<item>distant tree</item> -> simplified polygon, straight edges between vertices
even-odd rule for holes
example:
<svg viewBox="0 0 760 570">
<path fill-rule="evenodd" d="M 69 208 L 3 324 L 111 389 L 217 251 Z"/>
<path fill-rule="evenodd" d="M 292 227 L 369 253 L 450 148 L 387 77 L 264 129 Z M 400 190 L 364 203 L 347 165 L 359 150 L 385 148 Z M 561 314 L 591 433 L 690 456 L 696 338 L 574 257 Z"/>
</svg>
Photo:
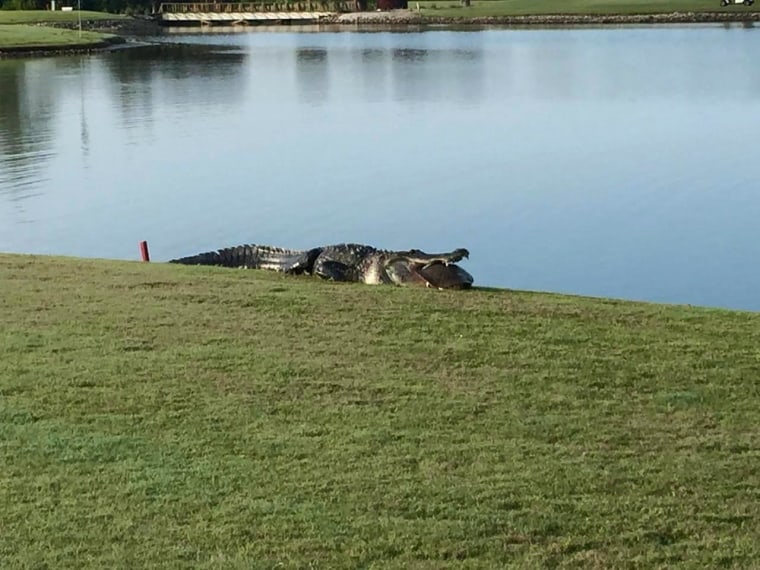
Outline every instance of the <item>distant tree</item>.
<svg viewBox="0 0 760 570">
<path fill-rule="evenodd" d="M 80 0 L 82 10 L 89 10 L 113 13 L 152 13 L 161 0 Z M 0 9 L 9 10 L 43 10 L 49 8 L 50 0 L 0 0 Z M 77 0 L 57 0 L 57 5 L 77 5 Z"/>
<path fill-rule="evenodd" d="M 47 4 L 46 0 L 0 0 L 3 9 L 16 10 L 38 10 L 45 9 Z"/>
<path fill-rule="evenodd" d="M 114 13 L 151 13 L 153 9 L 154 0 L 82 0 L 82 9 Z"/>
</svg>

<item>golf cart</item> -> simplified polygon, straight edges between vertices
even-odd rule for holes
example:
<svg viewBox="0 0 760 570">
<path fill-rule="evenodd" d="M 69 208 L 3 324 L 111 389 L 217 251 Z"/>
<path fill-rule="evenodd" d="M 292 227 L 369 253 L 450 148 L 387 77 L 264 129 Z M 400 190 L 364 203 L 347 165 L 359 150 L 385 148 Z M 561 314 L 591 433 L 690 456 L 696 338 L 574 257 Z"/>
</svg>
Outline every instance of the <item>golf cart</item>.
<svg viewBox="0 0 760 570">
<path fill-rule="evenodd" d="M 730 4 L 742 4 L 746 6 L 751 6 L 754 2 L 754 0 L 720 0 L 720 5 L 722 6 L 726 6 Z"/>
</svg>

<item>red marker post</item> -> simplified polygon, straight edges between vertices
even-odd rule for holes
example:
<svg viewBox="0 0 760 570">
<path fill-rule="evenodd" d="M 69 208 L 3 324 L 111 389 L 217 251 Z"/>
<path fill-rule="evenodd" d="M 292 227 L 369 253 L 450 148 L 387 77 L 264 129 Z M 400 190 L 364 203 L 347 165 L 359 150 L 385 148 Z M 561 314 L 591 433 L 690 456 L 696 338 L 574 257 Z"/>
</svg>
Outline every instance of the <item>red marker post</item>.
<svg viewBox="0 0 760 570">
<path fill-rule="evenodd" d="M 139 246 L 141 257 L 143 262 L 149 262 L 150 260 L 149 252 L 148 247 L 147 241 L 144 240 L 139 242 Z"/>
</svg>

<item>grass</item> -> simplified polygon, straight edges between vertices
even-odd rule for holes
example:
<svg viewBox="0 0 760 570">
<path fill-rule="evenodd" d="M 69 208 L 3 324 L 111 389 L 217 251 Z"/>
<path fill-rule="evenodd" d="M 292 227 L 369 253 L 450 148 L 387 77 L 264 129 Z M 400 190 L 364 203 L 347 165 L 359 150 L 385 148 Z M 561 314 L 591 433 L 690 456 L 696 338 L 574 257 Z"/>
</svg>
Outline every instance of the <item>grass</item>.
<svg viewBox="0 0 760 570">
<path fill-rule="evenodd" d="M 0 559 L 7 568 L 519 568 L 753 567 L 760 555 L 760 314 L 493 290 L 441 292 L 327 283 L 261 272 L 122 262 L 0 255 Z"/>
<path fill-rule="evenodd" d="M 425 0 L 419 2 L 422 13 L 436 16 L 475 17 L 567 14 L 583 14 L 616 15 L 674 13 L 675 12 L 739 12 L 760 10 L 760 2 L 750 7 L 739 5 L 720 6 L 719 0 L 549 0 L 474 0 L 469 8 L 463 8 L 458 0 Z M 410 0 L 409 5 L 410 9 L 415 9 L 416 1 Z"/>
<path fill-rule="evenodd" d="M 53 49 L 101 43 L 113 35 L 88 31 L 84 31 L 80 34 L 78 30 L 65 29 L 46 26 L 48 24 L 77 23 L 79 16 L 76 11 L 68 12 L 39 10 L 35 11 L 0 11 L 0 50 L 18 50 L 42 48 L 49 48 Z M 122 16 L 98 12 L 82 11 L 81 15 L 83 20 L 89 21 L 122 18 Z"/>
<path fill-rule="evenodd" d="M 33 10 L 0 10 L 0 24 L 33 24 L 56 23 L 74 23 L 78 22 L 79 14 L 76 10 L 67 12 L 59 11 Z M 81 10 L 81 16 L 82 20 L 90 21 L 105 20 L 114 20 L 126 18 L 126 16 L 101 12 Z"/>
<path fill-rule="evenodd" d="M 45 27 L 46 26 L 18 25 L 20 24 L 4 25 L 0 24 L 0 50 L 11 48 L 30 48 L 49 47 L 64 48 L 68 46 L 76 46 L 99 43 L 111 36 L 102 33 L 83 31 L 80 36 L 78 31 Z"/>
</svg>

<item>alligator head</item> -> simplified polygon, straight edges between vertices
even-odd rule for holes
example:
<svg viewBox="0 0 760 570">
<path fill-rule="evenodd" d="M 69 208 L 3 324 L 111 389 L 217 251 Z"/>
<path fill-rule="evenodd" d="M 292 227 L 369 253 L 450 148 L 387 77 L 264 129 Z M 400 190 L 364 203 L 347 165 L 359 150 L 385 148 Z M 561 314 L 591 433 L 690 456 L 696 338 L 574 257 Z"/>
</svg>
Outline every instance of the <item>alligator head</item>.
<svg viewBox="0 0 760 570">
<path fill-rule="evenodd" d="M 418 250 L 411 250 L 407 252 L 397 252 L 385 262 L 385 273 L 391 282 L 398 285 L 415 285 L 443 289 L 458 289 L 469 288 L 473 282 L 473 276 L 456 264 L 461 259 L 469 257 L 469 252 L 464 247 L 448 253 L 436 254 L 428 254 Z"/>
</svg>

